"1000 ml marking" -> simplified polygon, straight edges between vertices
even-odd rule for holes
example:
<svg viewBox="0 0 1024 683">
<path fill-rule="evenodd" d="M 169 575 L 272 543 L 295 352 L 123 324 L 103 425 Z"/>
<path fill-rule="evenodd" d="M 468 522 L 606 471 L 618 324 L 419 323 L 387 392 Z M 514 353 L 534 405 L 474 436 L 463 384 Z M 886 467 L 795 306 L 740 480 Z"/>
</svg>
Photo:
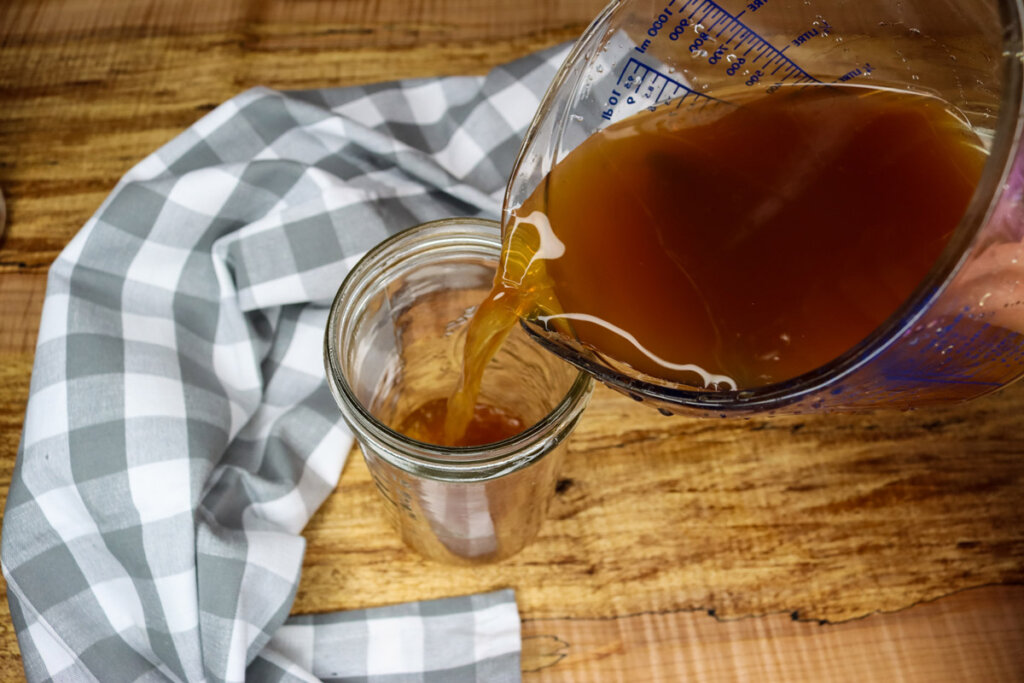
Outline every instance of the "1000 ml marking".
<svg viewBox="0 0 1024 683">
<path fill-rule="evenodd" d="M 725 74 L 730 77 L 741 77 L 747 87 L 766 85 L 769 95 L 788 81 L 795 84 L 820 82 L 783 54 L 791 45 L 778 49 L 739 19 L 746 11 L 756 12 L 770 0 L 752 0 L 741 13 L 733 15 L 713 0 L 672 0 L 654 17 L 647 31 L 649 37 L 633 49 L 640 54 L 645 54 L 652 43 L 668 27 L 667 37 L 671 42 L 683 41 L 691 55 L 706 56 L 710 65 L 725 64 Z M 647 76 L 652 74 L 655 86 L 662 86 L 650 105 L 657 105 L 683 92 L 710 99 L 638 60 L 631 58 L 622 71 L 617 85 L 640 69 L 645 72 L 631 83 L 637 95 L 641 94 L 639 89 L 648 85 Z M 831 28 L 825 21 L 820 28 L 812 28 L 798 35 L 791 44 L 800 45 L 817 36 L 829 34 Z M 716 41 L 718 46 L 709 53 L 706 48 Z M 652 93 L 648 88 L 643 94 L 646 99 L 651 99 Z M 692 28 L 694 35 L 689 39 L 686 32 Z"/>
</svg>

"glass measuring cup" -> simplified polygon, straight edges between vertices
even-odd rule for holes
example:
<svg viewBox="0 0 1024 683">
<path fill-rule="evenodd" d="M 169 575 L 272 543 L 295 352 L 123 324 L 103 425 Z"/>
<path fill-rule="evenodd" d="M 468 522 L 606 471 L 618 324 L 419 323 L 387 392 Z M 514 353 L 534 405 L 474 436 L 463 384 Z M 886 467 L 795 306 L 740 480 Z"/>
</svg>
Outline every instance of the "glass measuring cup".
<svg viewBox="0 0 1024 683">
<path fill-rule="evenodd" d="M 506 213 L 522 205 L 556 164 L 591 135 L 638 112 L 670 107 L 685 117 L 734 99 L 736 93 L 770 96 L 783 87 L 839 84 L 894 89 L 937 96 L 959 111 L 987 149 L 988 157 L 977 188 L 947 247 L 915 290 L 884 323 L 835 360 L 791 379 L 751 389 L 735 390 L 677 384 L 648 376 L 600 354 L 538 320 L 525 320 L 525 327 L 539 342 L 609 385 L 668 412 L 730 414 L 909 407 L 974 398 L 1012 382 L 1024 372 L 1024 212 L 1024 161 L 1018 151 L 1021 128 L 1021 3 L 1015 0 L 951 2 L 916 1 L 849 3 L 814 0 L 665 0 L 661 2 L 629 0 L 611 3 L 581 37 L 552 84 L 526 136 L 506 194 Z M 701 201 L 681 188 L 679 202 Z"/>
</svg>

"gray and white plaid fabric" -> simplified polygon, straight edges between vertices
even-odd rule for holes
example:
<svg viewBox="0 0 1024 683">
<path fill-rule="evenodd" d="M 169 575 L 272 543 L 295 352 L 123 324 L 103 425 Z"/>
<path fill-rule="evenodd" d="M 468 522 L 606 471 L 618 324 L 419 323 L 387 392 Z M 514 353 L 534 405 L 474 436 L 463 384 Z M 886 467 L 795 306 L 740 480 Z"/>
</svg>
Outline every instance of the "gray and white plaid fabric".
<svg viewBox="0 0 1024 683">
<path fill-rule="evenodd" d="M 312 680 L 400 681 L 518 680 L 519 622 L 512 591 L 347 614 L 286 619 L 297 587 L 304 549 L 303 526 L 336 484 L 351 440 L 323 379 L 321 348 L 327 305 L 352 262 L 385 236 L 424 221 L 455 215 L 495 216 L 522 134 L 565 52 L 562 46 L 498 68 L 484 77 L 458 77 L 286 94 L 255 88 L 228 101 L 130 171 L 51 267 L 22 441 L 3 520 L 2 561 L 25 667 L 30 680 L 175 681 Z"/>
</svg>

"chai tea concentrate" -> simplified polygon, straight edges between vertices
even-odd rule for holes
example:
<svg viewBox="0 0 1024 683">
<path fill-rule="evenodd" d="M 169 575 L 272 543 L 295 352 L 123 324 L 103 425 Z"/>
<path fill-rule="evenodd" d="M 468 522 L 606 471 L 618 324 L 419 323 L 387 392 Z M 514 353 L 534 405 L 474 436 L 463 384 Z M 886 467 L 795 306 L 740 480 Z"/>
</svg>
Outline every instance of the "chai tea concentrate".
<svg viewBox="0 0 1024 683">
<path fill-rule="evenodd" d="M 530 318 L 577 339 L 585 348 L 645 375 L 692 386 L 743 390 L 786 380 L 821 366 L 854 346 L 893 314 L 922 280 L 943 249 L 967 207 L 987 154 L 966 123 L 938 99 L 904 92 L 845 87 L 784 88 L 737 106 L 721 102 L 697 114 L 668 108 L 631 117 L 594 134 L 557 164 L 524 204 L 507 217 L 501 265 L 491 294 L 479 307 L 469 328 L 461 389 L 448 402 L 444 440 L 453 444 L 477 415 L 475 393 L 486 363 L 519 317 Z"/>
</svg>

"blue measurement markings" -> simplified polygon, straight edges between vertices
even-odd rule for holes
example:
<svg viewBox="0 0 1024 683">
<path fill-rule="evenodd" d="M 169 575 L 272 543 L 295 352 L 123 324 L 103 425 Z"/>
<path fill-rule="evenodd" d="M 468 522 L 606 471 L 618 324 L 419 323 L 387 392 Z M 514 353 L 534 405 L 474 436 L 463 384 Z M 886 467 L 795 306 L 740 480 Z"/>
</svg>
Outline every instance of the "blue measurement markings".
<svg viewBox="0 0 1024 683">
<path fill-rule="evenodd" d="M 747 64 L 775 76 L 777 84 L 788 80 L 794 83 L 820 83 L 784 54 L 786 48 L 779 50 L 739 19 L 746 11 L 733 15 L 713 0 L 686 0 L 678 5 L 676 12 L 684 17 L 680 25 L 693 26 L 700 25 L 702 31 L 714 36 L 716 40 L 721 39 L 719 47 L 727 47 L 738 53 L 740 49 L 746 48 L 740 55 L 745 58 L 749 57 Z M 671 36 L 680 36 L 678 32 Z"/>
<path fill-rule="evenodd" d="M 633 50 L 644 56 L 654 39 L 663 36 L 694 53 L 712 47 L 711 40 L 717 41 L 708 60 L 713 66 L 720 60 L 727 64 L 726 75 L 740 77 L 747 86 L 765 86 L 769 94 L 783 84 L 821 83 L 784 54 L 791 44 L 779 50 L 739 19 L 747 10 L 734 15 L 713 0 L 670 0 L 654 19 L 647 33 L 650 37 Z M 632 105 L 639 101 L 649 109 L 666 102 L 678 99 L 677 107 L 685 102 L 702 105 L 721 100 L 698 91 L 631 56 L 620 72 L 616 87 L 609 99 L 601 117 L 610 121 L 620 100 Z M 751 0 L 747 7 L 756 13 L 768 0 Z M 727 49 L 733 56 L 722 59 Z"/>
<path fill-rule="evenodd" d="M 620 73 L 616 85 L 646 101 L 646 106 L 651 107 L 678 98 L 679 105 L 686 101 L 692 104 L 699 102 L 705 104 L 710 101 L 718 101 L 717 99 L 697 91 L 634 58 L 630 58 Z M 610 116 L 604 117 L 610 120 Z"/>
</svg>

